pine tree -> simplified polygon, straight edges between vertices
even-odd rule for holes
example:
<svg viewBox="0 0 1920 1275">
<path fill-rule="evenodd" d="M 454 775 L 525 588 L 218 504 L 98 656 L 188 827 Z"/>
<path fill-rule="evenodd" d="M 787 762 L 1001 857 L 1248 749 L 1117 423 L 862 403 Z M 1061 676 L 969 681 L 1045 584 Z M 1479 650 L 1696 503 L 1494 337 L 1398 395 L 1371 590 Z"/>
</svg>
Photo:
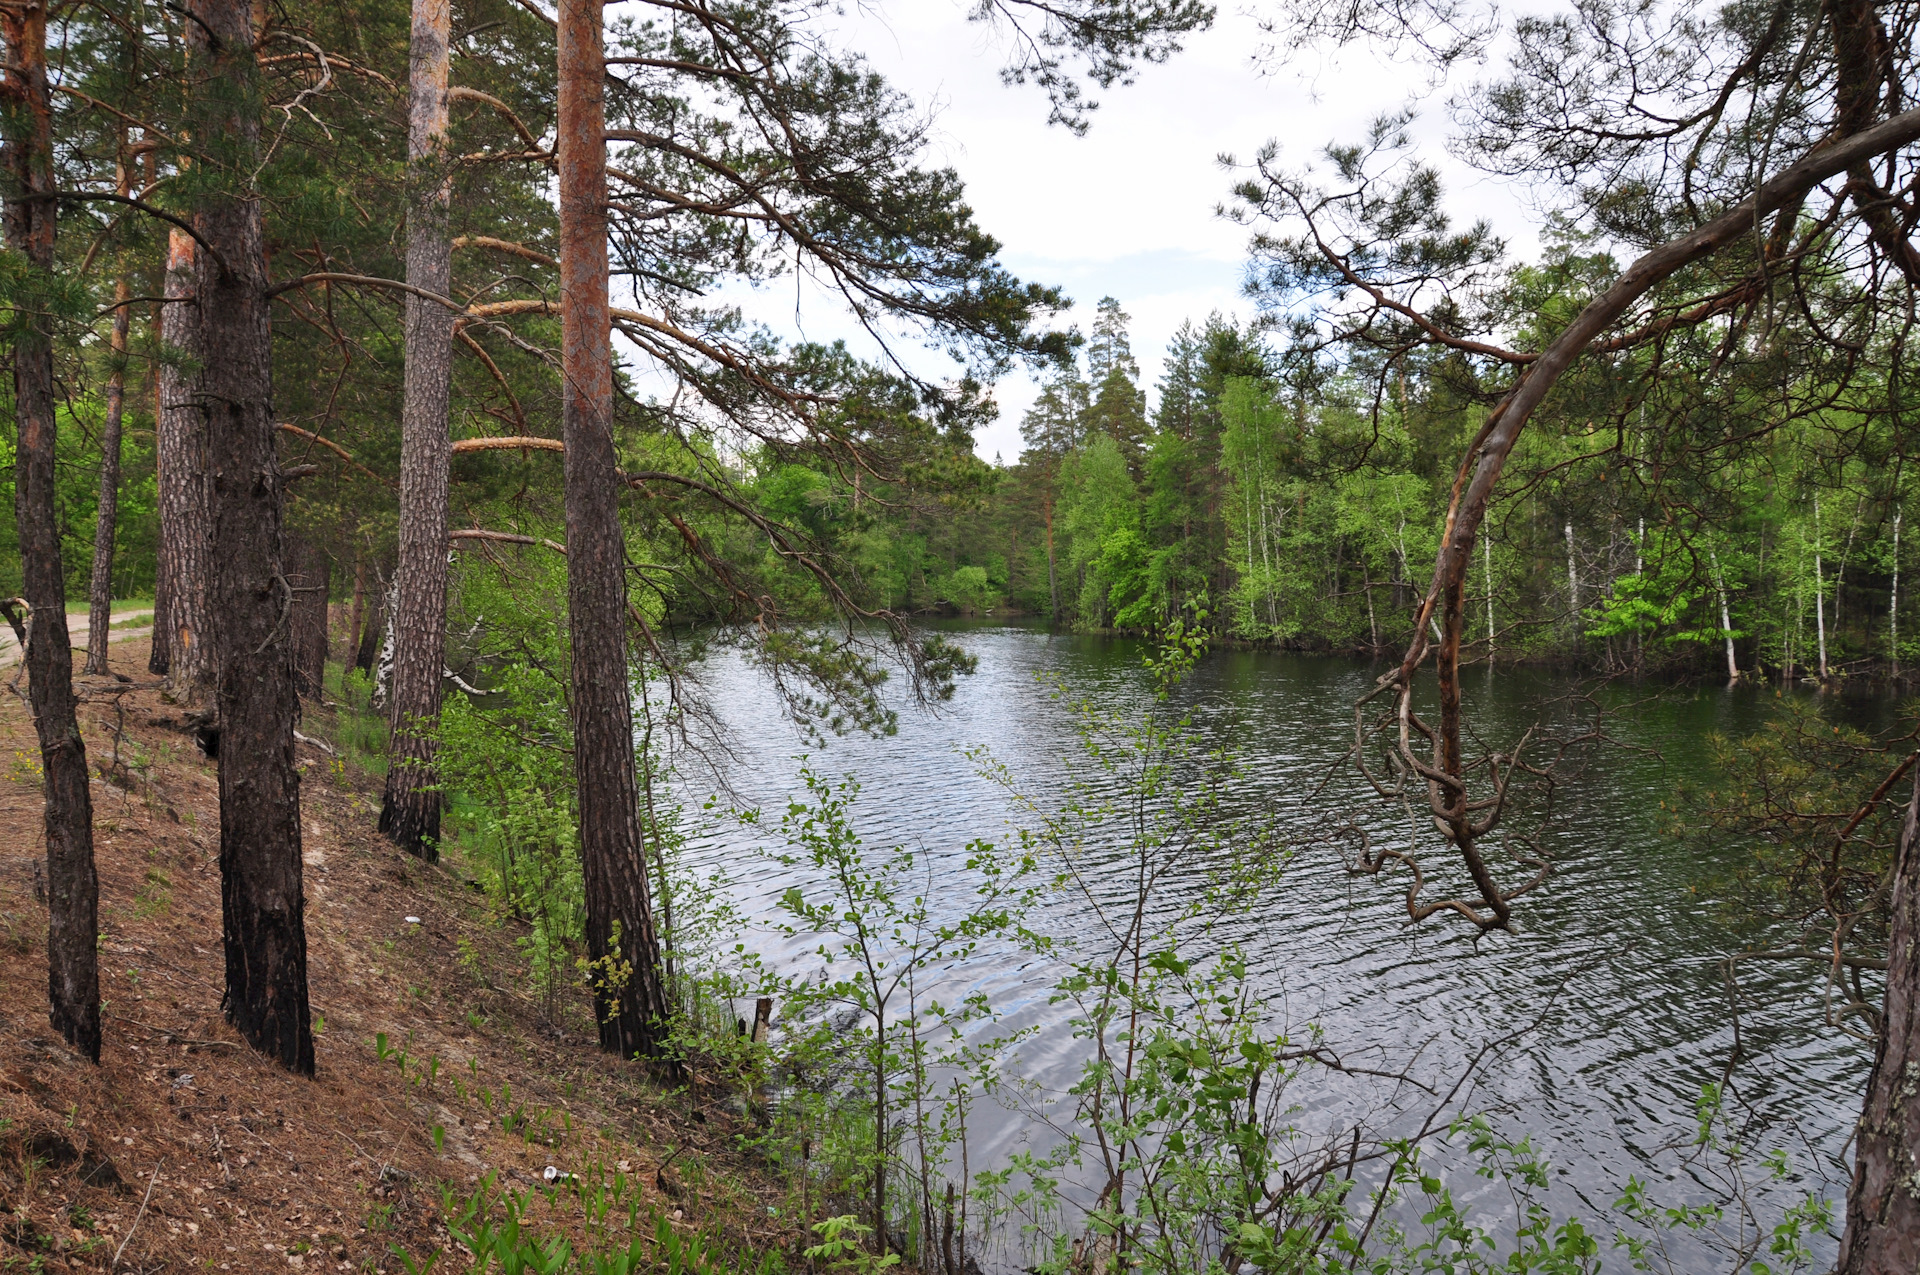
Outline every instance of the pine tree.
<svg viewBox="0 0 1920 1275">
<path fill-rule="evenodd" d="M 669 1018 L 660 956 L 642 855 L 627 648 L 626 552 L 618 505 L 622 483 L 614 447 L 604 102 L 603 0 L 561 0 L 558 25 L 559 101 L 557 132 L 563 290 L 562 423 L 565 445 L 568 595 L 574 756 L 580 845 L 587 906 L 587 939 L 601 1047 L 622 1057 L 661 1057 Z"/>
<path fill-rule="evenodd" d="M 272 345 L 262 204 L 252 183 L 260 168 L 263 97 L 250 0 L 193 0 L 188 24 L 191 132 L 212 154 L 196 196 L 194 272 L 202 358 L 193 397 L 206 423 L 212 518 L 211 613 L 217 617 L 221 877 L 228 1019 L 249 1043 L 298 1073 L 312 1075 L 315 1063 L 308 994 L 299 790 L 292 735 L 298 711 L 282 540 L 283 479 L 276 451 Z"/>
<path fill-rule="evenodd" d="M 26 262 L 27 276 L 10 337 L 17 443 L 15 503 L 24 585 L 33 627 L 25 648 L 28 688 L 43 766 L 49 916 L 48 957 L 50 1021 L 72 1046 L 97 1063 L 102 1045 L 97 958 L 98 885 L 92 844 L 90 778 L 76 711 L 55 489 L 57 425 L 52 308 L 57 300 L 54 146 L 46 40 L 47 8 L 35 0 L 0 7 L 0 25 L 7 61 L 0 87 L 0 126 L 4 127 L 5 226 L 7 247 Z"/>
<path fill-rule="evenodd" d="M 1047 382 L 1023 418 L 1021 432 L 1026 447 L 1021 460 L 1038 478 L 1046 551 L 1050 615 L 1057 623 L 1062 613 L 1058 574 L 1055 523 L 1058 483 L 1063 461 L 1083 439 L 1088 410 L 1088 386 L 1072 372 L 1060 372 Z"/>
<path fill-rule="evenodd" d="M 1138 385 L 1139 369 L 1131 351 L 1127 325 L 1130 321 L 1114 297 L 1102 298 L 1087 346 L 1088 377 L 1092 393 L 1084 432 L 1105 434 L 1117 444 L 1136 480 L 1140 478 L 1149 436 L 1145 393 Z"/>
<path fill-rule="evenodd" d="M 432 760 L 444 672 L 449 472 L 452 458 L 449 425 L 454 315 L 439 302 L 411 293 L 405 298 L 406 334 L 405 395 L 402 409 L 397 609 L 391 618 L 395 652 L 390 710 L 390 760 L 379 830 L 408 852 L 431 861 L 437 858 L 441 805 Z M 410 43 L 407 241 L 407 283 L 443 297 L 452 291 L 451 246 L 447 224 L 451 185 L 448 148 L 451 9 L 449 0 L 414 0 Z"/>
</svg>

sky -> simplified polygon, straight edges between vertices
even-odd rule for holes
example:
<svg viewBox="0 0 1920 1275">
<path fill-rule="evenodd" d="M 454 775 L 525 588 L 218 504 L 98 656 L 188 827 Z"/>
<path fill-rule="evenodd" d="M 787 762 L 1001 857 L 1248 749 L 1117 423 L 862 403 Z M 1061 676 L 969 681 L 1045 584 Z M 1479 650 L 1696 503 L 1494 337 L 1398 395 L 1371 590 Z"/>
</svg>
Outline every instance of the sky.
<svg viewBox="0 0 1920 1275">
<path fill-rule="evenodd" d="M 1002 261 L 1021 278 L 1060 286 L 1077 304 L 1061 321 L 1087 331 L 1100 298 L 1113 295 L 1131 317 L 1132 346 L 1149 393 L 1159 377 L 1167 343 L 1184 319 L 1201 322 L 1213 311 L 1248 319 L 1254 308 L 1241 291 L 1248 231 L 1216 215 L 1236 178 L 1218 162 L 1223 153 L 1247 160 L 1268 139 L 1278 139 L 1287 166 L 1305 165 L 1329 142 L 1356 139 L 1375 116 L 1414 103 L 1422 112 L 1413 130 L 1422 158 L 1440 166 L 1460 220 L 1486 217 L 1525 254 L 1532 240 L 1522 194 L 1451 161 L 1445 152 L 1447 86 L 1433 90 L 1423 69 L 1358 50 L 1277 66 L 1256 64 L 1256 54 L 1269 43 L 1254 15 L 1224 0 L 1217 23 L 1166 64 L 1142 68 L 1135 84 L 1097 93 L 1101 105 L 1084 137 L 1047 123 L 1048 104 L 1041 89 L 1005 86 L 998 75 L 1003 52 L 990 28 L 966 21 L 967 0 L 871 0 L 843 12 L 837 42 L 861 51 L 890 81 L 935 115 L 927 163 L 953 167 L 962 177 L 979 223 L 1003 243 Z M 739 298 L 748 315 L 784 333 L 817 340 L 845 337 L 863 354 L 860 339 L 829 299 L 788 284 Z M 1001 417 L 975 437 L 979 455 L 1012 462 L 1020 452 L 1019 423 L 1037 388 L 1018 372 L 994 387 Z M 938 374 L 945 360 L 929 353 L 914 369 Z M 1462 80 L 1487 71 L 1469 67 Z"/>
</svg>

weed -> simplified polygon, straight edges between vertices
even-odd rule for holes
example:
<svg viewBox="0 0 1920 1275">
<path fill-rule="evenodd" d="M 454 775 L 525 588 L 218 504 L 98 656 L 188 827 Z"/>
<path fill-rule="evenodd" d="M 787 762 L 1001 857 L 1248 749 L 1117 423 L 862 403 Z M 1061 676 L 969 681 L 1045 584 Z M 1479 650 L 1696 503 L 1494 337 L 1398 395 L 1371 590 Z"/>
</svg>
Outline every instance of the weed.
<svg viewBox="0 0 1920 1275">
<path fill-rule="evenodd" d="M 17 782 L 30 784 L 38 788 L 44 785 L 44 769 L 40 759 L 24 750 L 15 750 L 7 771 L 7 777 Z"/>
<path fill-rule="evenodd" d="M 0 913 L 0 945 L 15 956 L 29 956 L 35 948 L 33 928 L 20 926 L 18 917 L 12 912 Z"/>
<path fill-rule="evenodd" d="M 147 869 L 142 885 L 136 894 L 134 911 L 137 918 L 148 919 L 165 914 L 171 906 L 171 879 L 157 867 Z"/>
<path fill-rule="evenodd" d="M 469 938 L 461 935 L 456 942 L 459 963 L 476 985 L 491 989 L 492 985 L 484 958 Z"/>
</svg>

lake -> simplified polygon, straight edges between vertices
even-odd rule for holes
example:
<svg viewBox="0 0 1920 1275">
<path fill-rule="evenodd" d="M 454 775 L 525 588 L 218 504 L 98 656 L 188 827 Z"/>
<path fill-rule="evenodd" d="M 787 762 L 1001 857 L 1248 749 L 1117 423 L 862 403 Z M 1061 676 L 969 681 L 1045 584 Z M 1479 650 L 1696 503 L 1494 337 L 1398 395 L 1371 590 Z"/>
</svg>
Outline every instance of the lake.
<svg viewBox="0 0 1920 1275">
<path fill-rule="evenodd" d="M 1462 1106 L 1492 1112 L 1503 1130 L 1529 1133 L 1554 1165 L 1553 1203 L 1609 1236 L 1608 1209 L 1630 1173 L 1670 1183 L 1655 1195 L 1665 1204 L 1706 1199 L 1665 1146 L 1689 1138 L 1701 1085 L 1721 1078 L 1735 1041 L 1722 956 L 1761 935 L 1735 932 L 1707 886 L 1722 866 L 1659 835 L 1660 807 L 1683 777 L 1702 774 L 1708 735 L 1750 731 L 1774 700 L 1774 688 L 1652 688 L 1642 685 L 1601 692 L 1624 709 L 1608 725 L 1619 746 L 1599 747 L 1559 789 L 1559 817 L 1542 842 L 1555 861 L 1552 879 L 1516 903 L 1520 933 L 1480 937 L 1442 916 L 1407 925 L 1404 876 L 1350 877 L 1331 846 L 1302 843 L 1278 888 L 1242 929 L 1270 1014 L 1298 1030 L 1317 1023 L 1337 1051 L 1448 1084 L 1480 1043 L 1541 1022 L 1485 1067 Z M 732 736 L 734 759 L 726 773 L 740 800 L 775 814 L 799 789 L 797 756 L 829 776 L 855 775 L 863 789 L 855 820 L 868 845 L 910 844 L 955 873 L 968 840 L 1007 838 L 1009 800 L 961 751 L 983 746 L 1041 800 L 1059 792 L 1077 738 L 1052 684 L 1110 707 L 1139 706 L 1149 697 L 1139 641 L 1059 635 L 1017 625 L 945 625 L 980 663 L 936 715 L 902 706 L 898 734 L 809 745 L 782 716 L 766 679 L 736 655 L 709 661 L 706 689 Z M 1359 817 L 1381 834 L 1404 828 L 1406 818 L 1363 791 L 1350 770 L 1308 798 L 1352 739 L 1352 703 L 1381 668 L 1359 660 L 1221 650 L 1205 657 L 1181 692 L 1203 731 L 1242 750 L 1248 770 L 1240 800 L 1273 803 L 1303 837 L 1332 814 Z M 1819 969 L 1779 961 L 1739 967 L 1741 1058 L 1727 1085 L 1750 1142 L 1791 1152 L 1794 1193 L 1812 1184 L 1840 1201 L 1851 1166 L 1846 1142 L 1871 1060 L 1869 1048 L 1821 1025 Z M 1058 968 L 1020 953 L 994 952 L 946 973 L 942 990 L 985 990 L 1013 1025 L 1038 1028 L 1016 1065 L 1043 1086 L 1070 1084 L 1084 1049 L 1046 995 Z M 1484 739 L 1508 743 L 1540 716 L 1539 703 L 1574 686 L 1571 677 L 1537 670 L 1471 668 L 1466 675 L 1469 714 Z M 727 869 L 750 916 L 766 917 L 792 876 L 757 853 L 771 833 L 715 821 L 695 838 L 694 862 Z M 1380 1085 L 1326 1075 L 1295 1087 L 1306 1125 L 1335 1129 L 1379 1101 Z M 1029 1124 L 1006 1114 L 979 1129 L 970 1153 L 976 1170 L 1036 1136 Z M 756 929 L 747 941 L 790 966 L 805 964 L 803 948 Z M 1064 902 L 1048 908 L 1041 927 L 1073 934 L 1077 919 Z M 702 796 L 712 781 L 690 771 L 681 795 Z M 1859 703 L 1842 710 L 1869 720 L 1886 709 Z M 1492 1189 L 1460 1173 L 1462 1195 Z"/>
</svg>

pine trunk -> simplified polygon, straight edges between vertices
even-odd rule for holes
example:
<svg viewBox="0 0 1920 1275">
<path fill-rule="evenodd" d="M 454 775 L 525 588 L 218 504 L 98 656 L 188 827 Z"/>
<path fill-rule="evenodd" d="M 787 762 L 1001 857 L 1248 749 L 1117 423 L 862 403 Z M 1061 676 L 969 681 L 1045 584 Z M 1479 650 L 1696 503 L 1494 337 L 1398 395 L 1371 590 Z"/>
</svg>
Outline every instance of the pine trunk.
<svg viewBox="0 0 1920 1275">
<path fill-rule="evenodd" d="M 261 203 L 250 189 L 229 185 L 201 196 L 194 226 L 212 250 L 196 254 L 195 293 L 200 303 L 203 362 L 197 385 L 211 459 L 213 605 L 221 620 L 218 645 L 219 774 L 226 1017 L 249 1042 L 296 1072 L 312 1075 L 315 1060 L 309 1017 L 298 776 L 294 768 L 293 728 L 298 712 L 288 615 L 292 599 L 282 567 L 282 478 L 278 466 L 271 402 L 271 338 Z M 262 103 L 249 0 L 195 0 L 187 27 L 199 88 L 193 137 L 221 139 L 225 183 L 257 170 Z"/>
<path fill-rule="evenodd" d="M 641 847 L 625 635 L 626 583 L 624 543 L 618 508 L 620 481 L 612 433 L 612 380 L 605 182 L 603 0 L 561 0 L 558 17 L 559 112 L 558 127 L 562 321 L 562 402 L 575 768 L 591 974 L 602 1048 L 624 1058 L 661 1056 L 667 1013 Z"/>
<path fill-rule="evenodd" d="M 98 881 L 93 858 L 88 767 L 77 721 L 57 517 L 55 388 L 51 317 L 30 300 L 51 291 L 54 264 L 55 216 L 51 115 L 45 43 L 47 10 L 36 2 L 0 8 L 8 64 L 5 69 L 5 163 L 10 195 L 5 207 L 6 241 L 30 268 L 25 288 L 15 292 L 16 326 L 12 347 L 16 427 L 15 506 L 25 597 L 33 609 L 33 623 L 25 654 L 31 702 L 44 771 L 44 819 L 49 903 L 48 978 L 51 1023 L 70 1044 L 97 1063 L 102 1043 L 97 960 Z"/>
<path fill-rule="evenodd" d="M 390 620 L 395 638 L 389 764 L 379 830 L 410 854 L 436 860 L 442 802 L 433 763 L 444 667 L 448 552 L 449 416 L 453 316 L 445 307 L 410 293 L 406 299 L 405 383 L 402 412 L 397 606 Z M 447 166 L 450 0 L 413 0 L 411 33 L 407 282 L 443 297 L 451 291 L 451 246 L 448 236 L 450 173 Z"/>
<path fill-rule="evenodd" d="M 169 638 L 171 587 L 165 566 L 166 556 L 163 537 L 157 540 L 157 556 L 148 668 L 150 673 L 163 677 L 168 675 L 171 667 Z M 156 488 L 164 481 L 156 457 Z"/>
<path fill-rule="evenodd" d="M 1856 1166 L 1848 1197 L 1837 1275 L 1909 1275 L 1920 1268 L 1920 1195 L 1914 1188 L 1920 1174 L 1920 1024 L 1920 767 L 1915 768 L 1911 799 L 1897 844 L 1893 875 L 1883 1031 L 1856 1136 Z"/>
<path fill-rule="evenodd" d="M 353 662 L 359 647 L 362 624 L 365 618 L 366 588 L 366 556 L 362 553 L 356 553 L 355 559 L 354 582 L 347 627 L 346 648 L 349 663 Z"/>
<path fill-rule="evenodd" d="M 103 677 L 109 673 L 108 648 L 111 632 L 112 574 L 117 523 L 125 391 L 125 362 L 130 326 L 130 288 L 124 273 L 117 278 L 109 341 L 109 367 L 101 448 L 102 452 L 90 586 L 89 641 L 85 673 Z M 129 174 L 123 159 L 119 174 L 119 192 L 124 195 L 130 192 Z"/>
<path fill-rule="evenodd" d="M 382 587 L 373 592 L 367 602 L 367 612 L 354 655 L 354 668 L 365 673 L 372 673 L 384 634 L 387 589 L 382 581 Z"/>
<path fill-rule="evenodd" d="M 169 611 L 171 589 L 168 568 L 165 518 L 156 517 L 156 568 L 148 671 L 164 678 L 170 670 Z M 156 492 L 164 491 L 168 480 L 164 455 L 157 443 L 162 416 L 162 375 L 159 360 L 149 364 L 150 385 L 156 434 L 155 464 Z M 152 309 L 150 331 L 158 342 L 164 330 L 165 303 L 158 303 Z"/>
<path fill-rule="evenodd" d="M 156 427 L 161 574 L 166 583 L 167 662 L 168 690 L 176 702 L 203 711 L 212 703 L 215 672 L 209 617 L 211 513 L 207 488 L 208 454 L 207 423 L 195 394 L 192 364 L 203 360 L 202 331 L 203 308 L 195 300 L 196 253 L 194 240 L 180 229 L 170 231 L 165 273 L 162 342 L 165 347 L 160 374 L 160 412 Z"/>
<path fill-rule="evenodd" d="M 330 561 L 322 548 L 305 537 L 287 535 L 286 540 L 286 578 L 292 594 L 290 623 L 296 685 L 299 695 L 318 700 L 323 690 L 325 665 L 328 652 L 327 617 L 327 600 L 330 589 Z"/>
</svg>

